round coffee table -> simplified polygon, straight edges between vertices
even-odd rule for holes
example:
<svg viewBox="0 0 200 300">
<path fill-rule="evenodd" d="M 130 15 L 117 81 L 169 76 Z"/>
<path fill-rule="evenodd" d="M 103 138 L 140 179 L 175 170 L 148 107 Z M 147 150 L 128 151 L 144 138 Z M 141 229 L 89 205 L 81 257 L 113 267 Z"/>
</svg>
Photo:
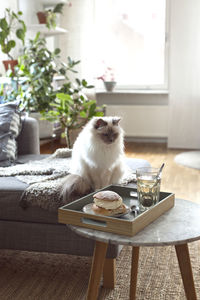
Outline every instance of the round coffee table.
<svg viewBox="0 0 200 300">
<path fill-rule="evenodd" d="M 87 295 L 87 300 L 96 300 L 98 296 L 98 291 L 108 243 L 123 245 L 132 245 L 132 262 L 131 269 L 130 292 L 130 298 L 131 300 L 135 299 L 137 279 L 139 254 L 139 247 L 144 246 L 161 246 L 174 245 L 176 252 L 185 291 L 186 296 L 188 300 L 197 300 L 189 254 L 188 243 L 200 239 L 200 205 L 192 202 L 180 199 L 175 199 L 175 206 L 164 214 L 133 237 L 119 235 L 76 226 L 68 225 L 75 232 L 85 237 L 96 240 L 91 271 Z"/>
</svg>

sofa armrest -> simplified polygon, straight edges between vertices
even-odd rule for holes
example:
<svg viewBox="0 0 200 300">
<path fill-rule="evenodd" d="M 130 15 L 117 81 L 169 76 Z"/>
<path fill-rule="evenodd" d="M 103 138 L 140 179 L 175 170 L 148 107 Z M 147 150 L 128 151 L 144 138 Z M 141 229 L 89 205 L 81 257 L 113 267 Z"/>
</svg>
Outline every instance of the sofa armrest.
<svg viewBox="0 0 200 300">
<path fill-rule="evenodd" d="M 20 134 L 18 138 L 17 137 L 18 153 L 19 155 L 30 154 L 40 154 L 40 150 L 39 133 L 39 126 L 37 120 L 33 118 L 27 117 L 22 117 L 22 129 Z"/>
</svg>

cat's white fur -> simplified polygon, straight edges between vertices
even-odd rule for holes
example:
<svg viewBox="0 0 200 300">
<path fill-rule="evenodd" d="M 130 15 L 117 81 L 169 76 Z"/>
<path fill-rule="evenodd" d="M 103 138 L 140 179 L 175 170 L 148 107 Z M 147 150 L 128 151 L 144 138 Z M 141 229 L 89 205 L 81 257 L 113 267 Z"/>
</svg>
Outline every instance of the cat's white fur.
<svg viewBox="0 0 200 300">
<path fill-rule="evenodd" d="M 102 188 L 108 185 L 118 183 L 122 177 L 125 169 L 124 162 L 124 144 L 123 140 L 124 136 L 122 128 L 118 125 L 112 125 L 113 117 L 106 117 L 100 118 L 108 123 L 108 126 L 115 126 L 115 131 L 119 134 L 117 138 L 113 143 L 107 144 L 99 137 L 94 126 L 95 122 L 99 118 L 95 117 L 87 123 L 87 124 L 81 132 L 75 142 L 72 153 L 72 161 L 70 173 L 78 175 L 82 177 L 94 190 Z"/>
</svg>

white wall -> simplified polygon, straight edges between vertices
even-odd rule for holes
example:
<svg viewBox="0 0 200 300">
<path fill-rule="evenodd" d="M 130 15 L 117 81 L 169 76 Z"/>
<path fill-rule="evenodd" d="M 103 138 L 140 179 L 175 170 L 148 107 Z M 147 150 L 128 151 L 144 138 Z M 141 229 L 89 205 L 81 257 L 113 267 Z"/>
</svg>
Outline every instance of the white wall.
<svg viewBox="0 0 200 300">
<path fill-rule="evenodd" d="M 170 74 L 169 78 L 170 84 L 169 107 L 169 127 L 168 146 L 174 148 L 181 148 L 200 149 L 200 83 L 200 0 L 171 0 L 170 39 Z"/>
<path fill-rule="evenodd" d="M 40 0 L 18 0 L 18 9 L 22 11 L 23 13 L 23 20 L 24 20 L 26 25 L 34 24 L 38 24 L 37 13 L 39 11 L 43 9 L 42 1 Z"/>
<path fill-rule="evenodd" d="M 122 91 L 115 91 L 111 93 L 101 92 L 97 92 L 96 96 L 98 105 L 106 104 L 106 115 L 117 115 L 122 117 L 121 125 L 123 126 L 125 132 L 125 136 L 130 138 L 128 140 L 134 140 L 158 142 L 166 142 L 168 134 L 168 93 L 164 91 L 163 92 L 159 91 L 147 91 L 149 92 L 135 91 L 130 92 Z"/>
<path fill-rule="evenodd" d="M 106 109 L 106 114 L 110 116 L 119 116 L 122 118 L 121 125 L 124 130 L 126 137 L 153 138 L 157 139 L 160 138 L 166 138 L 168 134 L 168 105 L 108 105 Z"/>
</svg>

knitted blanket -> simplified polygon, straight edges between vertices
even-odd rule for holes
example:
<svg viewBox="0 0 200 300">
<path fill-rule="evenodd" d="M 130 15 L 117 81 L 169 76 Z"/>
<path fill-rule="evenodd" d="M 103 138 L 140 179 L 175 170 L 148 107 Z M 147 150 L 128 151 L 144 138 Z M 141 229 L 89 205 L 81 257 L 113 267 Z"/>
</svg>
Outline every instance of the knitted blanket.
<svg viewBox="0 0 200 300">
<path fill-rule="evenodd" d="M 71 160 L 71 156 L 72 150 L 67 148 L 60 148 L 55 151 L 55 153 L 47 157 L 47 158 L 35 161 L 30 161 L 24 164 L 20 164 L 4 168 L 0 166 L 0 177 L 14 176 L 21 181 L 27 183 L 28 186 L 23 193 L 20 200 L 20 205 L 24 208 L 31 206 L 37 206 L 50 211 L 57 211 L 58 207 L 64 205 L 62 201 L 61 194 L 61 189 L 64 181 L 69 172 Z M 135 181 L 135 174 L 128 168 L 127 171 L 122 180 L 120 184 L 127 184 L 131 182 Z"/>
</svg>

